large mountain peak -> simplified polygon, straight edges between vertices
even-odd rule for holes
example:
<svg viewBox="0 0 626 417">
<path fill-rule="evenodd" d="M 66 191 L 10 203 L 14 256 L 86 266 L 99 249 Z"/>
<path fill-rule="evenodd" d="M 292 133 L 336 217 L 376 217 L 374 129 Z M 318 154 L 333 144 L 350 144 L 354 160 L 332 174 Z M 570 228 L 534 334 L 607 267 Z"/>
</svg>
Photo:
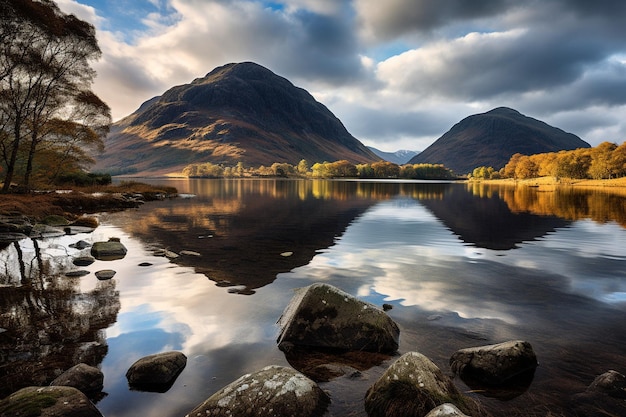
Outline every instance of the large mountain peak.
<svg viewBox="0 0 626 417">
<path fill-rule="evenodd" d="M 474 168 L 481 166 L 490 166 L 496 169 L 502 168 L 509 160 L 513 154 L 518 153 L 529 155 L 540 153 L 589 147 L 590 145 L 575 135 L 549 125 L 541 121 L 524 115 L 516 110 L 505 107 L 498 107 L 487 112 L 469 116 L 459 122 L 420 154 L 411 159 L 410 163 L 435 163 L 442 164 L 460 174 L 470 173 Z"/>
<path fill-rule="evenodd" d="M 378 159 L 374 154 L 350 134 L 339 120 L 323 105 L 315 100 L 306 90 L 294 86 L 290 81 L 255 63 L 244 62 L 224 65 L 187 84 L 176 86 L 143 104 L 136 112 L 115 124 L 107 140 L 107 153 L 97 161 L 97 169 L 109 168 L 122 173 L 127 166 L 132 171 L 153 174 L 175 171 L 191 163 L 208 162 L 233 165 L 240 161 L 249 166 L 267 165 L 276 162 L 298 163 L 303 158 L 311 163 L 344 159 L 354 162 L 370 162 Z M 141 150 L 147 154 L 139 161 L 133 159 L 137 152 L 127 153 L 128 149 Z"/>
</svg>

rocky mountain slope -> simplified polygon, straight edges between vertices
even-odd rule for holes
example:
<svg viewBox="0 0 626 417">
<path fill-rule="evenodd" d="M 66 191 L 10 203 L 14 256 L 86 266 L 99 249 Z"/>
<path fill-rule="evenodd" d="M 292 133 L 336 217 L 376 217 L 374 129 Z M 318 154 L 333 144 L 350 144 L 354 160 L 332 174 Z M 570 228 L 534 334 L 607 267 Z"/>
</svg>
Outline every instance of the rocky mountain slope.
<svg viewBox="0 0 626 417">
<path fill-rule="evenodd" d="M 187 164 L 208 162 L 233 166 L 241 161 L 246 166 L 270 165 L 276 161 L 297 164 L 302 158 L 311 163 L 345 159 L 355 163 L 372 162 L 380 159 L 349 133 L 340 121 L 323 105 L 315 100 L 306 90 L 296 87 L 286 79 L 255 63 L 245 62 L 227 64 L 188 84 L 173 87 L 162 95 L 145 102 L 137 111 L 114 124 L 105 142 L 106 152 L 98 157 L 94 170 L 122 174 L 158 175 L 181 171 Z"/>
<path fill-rule="evenodd" d="M 490 166 L 496 169 L 502 168 L 514 153 L 529 155 L 539 153 L 590 147 L 590 145 L 575 135 L 549 125 L 541 121 L 526 116 L 511 108 L 501 107 L 485 113 L 469 116 L 458 123 L 421 153 L 411 159 L 409 163 L 440 163 L 460 174 L 470 173 L 474 168 L 481 166 Z"/>
</svg>

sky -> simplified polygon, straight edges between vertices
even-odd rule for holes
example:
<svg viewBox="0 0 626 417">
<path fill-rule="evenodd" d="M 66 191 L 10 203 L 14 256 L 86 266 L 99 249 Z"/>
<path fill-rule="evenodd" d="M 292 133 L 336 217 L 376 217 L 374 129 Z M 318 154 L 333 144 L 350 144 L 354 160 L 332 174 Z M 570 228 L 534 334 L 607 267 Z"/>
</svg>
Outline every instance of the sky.
<svg viewBox="0 0 626 417">
<path fill-rule="evenodd" d="M 366 145 L 390 152 L 402 149 L 422 151 L 464 117 L 505 106 L 575 134 L 594 146 L 605 141 L 621 144 L 626 138 L 626 2 L 621 0 L 192 0 L 56 0 L 61 9 L 95 25 L 102 56 L 93 66 L 98 73 L 93 90 L 111 107 L 114 121 L 129 115 L 145 101 L 177 85 L 186 84 L 220 66 L 234 62 L 254 61 L 311 93 L 343 122 L 349 132 Z"/>
</svg>

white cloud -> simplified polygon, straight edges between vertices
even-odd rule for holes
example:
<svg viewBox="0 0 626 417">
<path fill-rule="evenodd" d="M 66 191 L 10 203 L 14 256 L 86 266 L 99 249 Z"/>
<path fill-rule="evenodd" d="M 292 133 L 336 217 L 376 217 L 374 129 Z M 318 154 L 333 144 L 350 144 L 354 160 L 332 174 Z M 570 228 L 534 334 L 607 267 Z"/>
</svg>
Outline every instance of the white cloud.
<svg viewBox="0 0 626 417">
<path fill-rule="evenodd" d="M 254 61 L 308 90 L 342 120 L 350 132 L 367 144 L 391 151 L 398 147 L 422 150 L 464 117 L 504 105 L 568 130 L 595 144 L 600 137 L 613 136 L 619 142 L 626 131 L 626 94 L 625 48 L 622 41 L 624 29 L 617 15 L 574 0 L 555 0 L 521 4 L 507 0 L 480 0 L 469 5 L 461 0 L 436 3 L 423 0 L 394 0 L 383 3 L 371 0 L 337 1 L 290 0 L 270 2 L 246 0 L 227 1 L 171 0 L 167 2 L 151 0 L 155 10 L 125 32 L 111 23 L 117 17 L 72 0 L 59 0 L 61 8 L 95 24 L 103 58 L 95 65 L 98 75 L 94 89 L 111 107 L 115 120 L 128 115 L 144 101 L 230 62 Z"/>
</svg>

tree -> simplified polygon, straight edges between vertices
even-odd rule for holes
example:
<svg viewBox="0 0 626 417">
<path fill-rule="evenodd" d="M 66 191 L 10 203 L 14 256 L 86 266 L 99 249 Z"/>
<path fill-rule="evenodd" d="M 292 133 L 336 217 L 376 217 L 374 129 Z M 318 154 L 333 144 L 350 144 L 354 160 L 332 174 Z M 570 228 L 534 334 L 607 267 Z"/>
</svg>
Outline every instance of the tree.
<svg viewBox="0 0 626 417">
<path fill-rule="evenodd" d="M 502 175 L 506 178 L 516 178 L 515 174 L 517 165 L 521 158 L 525 157 L 526 156 L 520 153 L 516 153 L 514 154 L 513 154 L 508 163 L 503 167 L 502 171 Z"/>
<path fill-rule="evenodd" d="M 110 108 L 90 90 L 95 74 L 89 63 L 100 56 L 93 26 L 73 16 L 62 13 L 52 0 L 0 0 L 1 16 L 0 33 L 2 37 L 0 65 L 0 146 L 6 170 L 2 192 L 8 190 L 21 163 L 24 176 L 23 185 L 29 186 L 38 152 L 43 148 L 48 152 L 58 151 L 67 156 L 88 156 L 83 162 L 73 157 L 71 169 L 81 168 L 82 163 L 89 162 L 88 150 L 102 150 L 102 141 L 108 130 L 111 121 Z"/>
<path fill-rule="evenodd" d="M 626 140 L 614 150 L 611 157 L 611 167 L 614 177 L 622 177 L 626 176 Z"/>
<path fill-rule="evenodd" d="M 308 173 L 309 169 L 308 163 L 305 159 L 301 159 L 297 166 L 297 172 L 301 175 L 305 176 Z"/>
<path fill-rule="evenodd" d="M 386 161 L 380 161 L 374 162 L 371 166 L 374 172 L 376 178 L 397 178 L 400 173 L 400 167 L 396 164 Z"/>
<path fill-rule="evenodd" d="M 591 162 L 589 168 L 589 175 L 594 179 L 607 179 L 611 178 L 613 172 L 611 161 L 613 152 L 617 147 L 616 143 L 604 142 L 593 148 L 591 152 Z"/>
</svg>

